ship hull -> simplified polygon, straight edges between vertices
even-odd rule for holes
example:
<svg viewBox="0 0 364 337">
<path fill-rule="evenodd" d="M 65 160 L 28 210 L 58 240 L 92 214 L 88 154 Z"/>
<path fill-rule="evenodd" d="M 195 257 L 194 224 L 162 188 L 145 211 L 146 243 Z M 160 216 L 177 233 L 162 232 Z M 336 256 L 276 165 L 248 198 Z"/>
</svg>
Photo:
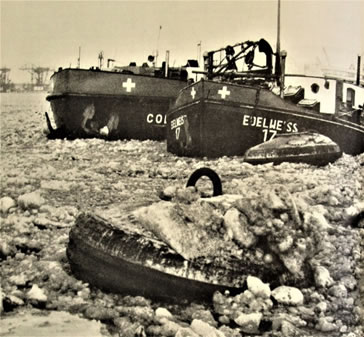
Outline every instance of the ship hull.
<svg viewBox="0 0 364 337">
<path fill-rule="evenodd" d="M 224 156 L 244 155 L 247 150 L 252 147 L 274 138 L 277 134 L 312 131 L 326 136 L 339 145 L 341 150 L 345 153 L 355 155 L 364 152 L 364 128 L 357 124 L 340 120 L 304 109 L 281 99 L 268 90 L 246 86 L 206 81 L 202 81 L 182 90 L 174 106 L 167 115 L 167 150 L 177 155 L 184 156 L 214 158 Z M 230 94 L 223 99 L 219 92 Z M 195 99 L 190 97 L 192 92 Z"/>
<path fill-rule="evenodd" d="M 53 87 L 52 91 L 47 97 L 50 103 L 57 129 L 62 129 L 64 135 L 69 138 L 100 137 L 111 139 L 143 139 L 162 140 L 166 138 L 166 113 L 172 104 L 179 90 L 186 85 L 186 81 L 115 72 L 74 69 L 65 69 L 55 73 L 52 77 Z"/>
</svg>

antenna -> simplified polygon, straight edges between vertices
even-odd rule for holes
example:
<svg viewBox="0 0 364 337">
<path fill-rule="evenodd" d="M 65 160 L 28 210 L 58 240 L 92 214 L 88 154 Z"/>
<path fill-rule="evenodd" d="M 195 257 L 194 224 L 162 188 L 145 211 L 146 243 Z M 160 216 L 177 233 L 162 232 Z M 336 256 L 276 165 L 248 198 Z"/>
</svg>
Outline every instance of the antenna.
<svg viewBox="0 0 364 337">
<path fill-rule="evenodd" d="M 168 77 L 169 63 L 170 53 L 168 49 L 166 52 L 165 70 L 165 77 Z"/>
<path fill-rule="evenodd" d="M 200 64 L 201 54 L 201 47 L 202 41 L 199 41 L 198 45 L 197 43 L 197 59 L 199 64 Z"/>
<path fill-rule="evenodd" d="M 322 47 L 324 54 L 329 68 L 331 66 L 330 59 L 329 58 L 325 47 Z"/>
<path fill-rule="evenodd" d="M 81 53 L 81 48 L 79 45 L 79 51 L 78 64 L 78 68 L 80 68 Z"/>
</svg>

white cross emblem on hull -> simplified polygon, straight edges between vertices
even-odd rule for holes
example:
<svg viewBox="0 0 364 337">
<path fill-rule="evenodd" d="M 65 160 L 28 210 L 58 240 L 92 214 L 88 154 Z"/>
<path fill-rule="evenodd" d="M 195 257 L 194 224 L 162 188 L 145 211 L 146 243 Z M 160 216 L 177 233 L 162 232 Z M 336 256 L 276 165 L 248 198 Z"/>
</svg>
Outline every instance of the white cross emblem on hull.
<svg viewBox="0 0 364 337">
<path fill-rule="evenodd" d="M 191 93 L 192 99 L 195 99 L 196 92 L 194 86 L 191 90 Z"/>
<path fill-rule="evenodd" d="M 225 100 L 226 96 L 230 95 L 230 91 L 228 89 L 227 91 L 227 86 L 223 86 L 223 88 L 219 90 L 218 89 L 218 94 L 220 94 L 223 100 L 224 98 Z"/>
<path fill-rule="evenodd" d="M 131 92 L 132 88 L 135 88 L 136 87 L 136 83 L 133 83 L 131 78 L 128 78 L 126 82 L 122 82 L 124 83 L 122 84 L 125 89 L 126 87 L 126 91 L 128 92 Z"/>
</svg>

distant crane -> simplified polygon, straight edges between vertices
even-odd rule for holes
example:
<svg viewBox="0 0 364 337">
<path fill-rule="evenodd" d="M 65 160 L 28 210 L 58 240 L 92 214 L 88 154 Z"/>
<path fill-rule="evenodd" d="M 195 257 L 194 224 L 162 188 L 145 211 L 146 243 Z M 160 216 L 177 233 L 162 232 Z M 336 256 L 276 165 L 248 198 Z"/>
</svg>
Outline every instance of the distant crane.
<svg viewBox="0 0 364 337">
<path fill-rule="evenodd" d="M 11 90 L 11 85 L 12 87 L 11 81 L 9 78 L 9 73 L 11 69 L 10 68 L 2 67 L 4 68 L 0 68 L 0 92 L 5 92 L 9 90 Z"/>
<path fill-rule="evenodd" d="M 7 84 L 9 81 L 9 77 L 8 75 L 11 69 L 9 68 L 3 67 L 5 68 L 0 68 L 0 81 L 1 85 Z"/>
<path fill-rule="evenodd" d="M 49 71 L 51 71 L 51 69 L 47 67 L 37 67 L 33 65 L 31 66 L 26 65 L 20 68 L 20 70 L 28 71 L 31 75 L 31 83 L 32 87 L 43 87 L 47 85 L 46 82 L 48 75 Z"/>
</svg>

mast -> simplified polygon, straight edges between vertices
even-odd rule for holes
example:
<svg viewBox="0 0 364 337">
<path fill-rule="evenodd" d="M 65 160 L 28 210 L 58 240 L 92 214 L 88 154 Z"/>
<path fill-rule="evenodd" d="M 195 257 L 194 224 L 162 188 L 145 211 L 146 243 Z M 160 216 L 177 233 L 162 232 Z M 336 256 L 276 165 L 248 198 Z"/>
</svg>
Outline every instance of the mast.
<svg viewBox="0 0 364 337">
<path fill-rule="evenodd" d="M 103 51 L 101 51 L 98 56 L 99 62 L 99 68 L 102 69 L 103 65 L 104 55 Z"/>
<path fill-rule="evenodd" d="M 202 41 L 199 41 L 198 45 L 197 43 L 197 59 L 200 66 L 201 56 L 201 47 Z"/>
<path fill-rule="evenodd" d="M 277 34 L 276 53 L 275 71 L 275 75 L 279 78 L 281 74 L 280 54 L 280 13 L 281 5 L 280 0 L 278 0 L 277 20 Z"/>
<path fill-rule="evenodd" d="M 168 73 L 169 63 L 170 53 L 168 49 L 166 52 L 165 70 L 165 77 L 168 77 Z"/>
<path fill-rule="evenodd" d="M 277 82 L 280 88 L 280 97 L 284 99 L 284 81 L 285 63 L 287 54 L 285 50 L 281 52 L 280 43 L 280 20 L 281 2 L 282 1 L 278 0 L 277 19 L 277 35 L 276 56 L 275 73 L 277 80 Z"/>
<path fill-rule="evenodd" d="M 160 24 L 159 28 L 157 42 L 157 46 L 155 58 L 155 66 L 157 66 L 157 62 L 159 53 L 159 44 L 160 34 L 162 27 Z"/>
<path fill-rule="evenodd" d="M 361 61 L 361 57 L 362 56 L 358 55 L 357 64 L 357 72 L 356 81 L 356 85 L 360 85 L 360 71 Z"/>
</svg>

